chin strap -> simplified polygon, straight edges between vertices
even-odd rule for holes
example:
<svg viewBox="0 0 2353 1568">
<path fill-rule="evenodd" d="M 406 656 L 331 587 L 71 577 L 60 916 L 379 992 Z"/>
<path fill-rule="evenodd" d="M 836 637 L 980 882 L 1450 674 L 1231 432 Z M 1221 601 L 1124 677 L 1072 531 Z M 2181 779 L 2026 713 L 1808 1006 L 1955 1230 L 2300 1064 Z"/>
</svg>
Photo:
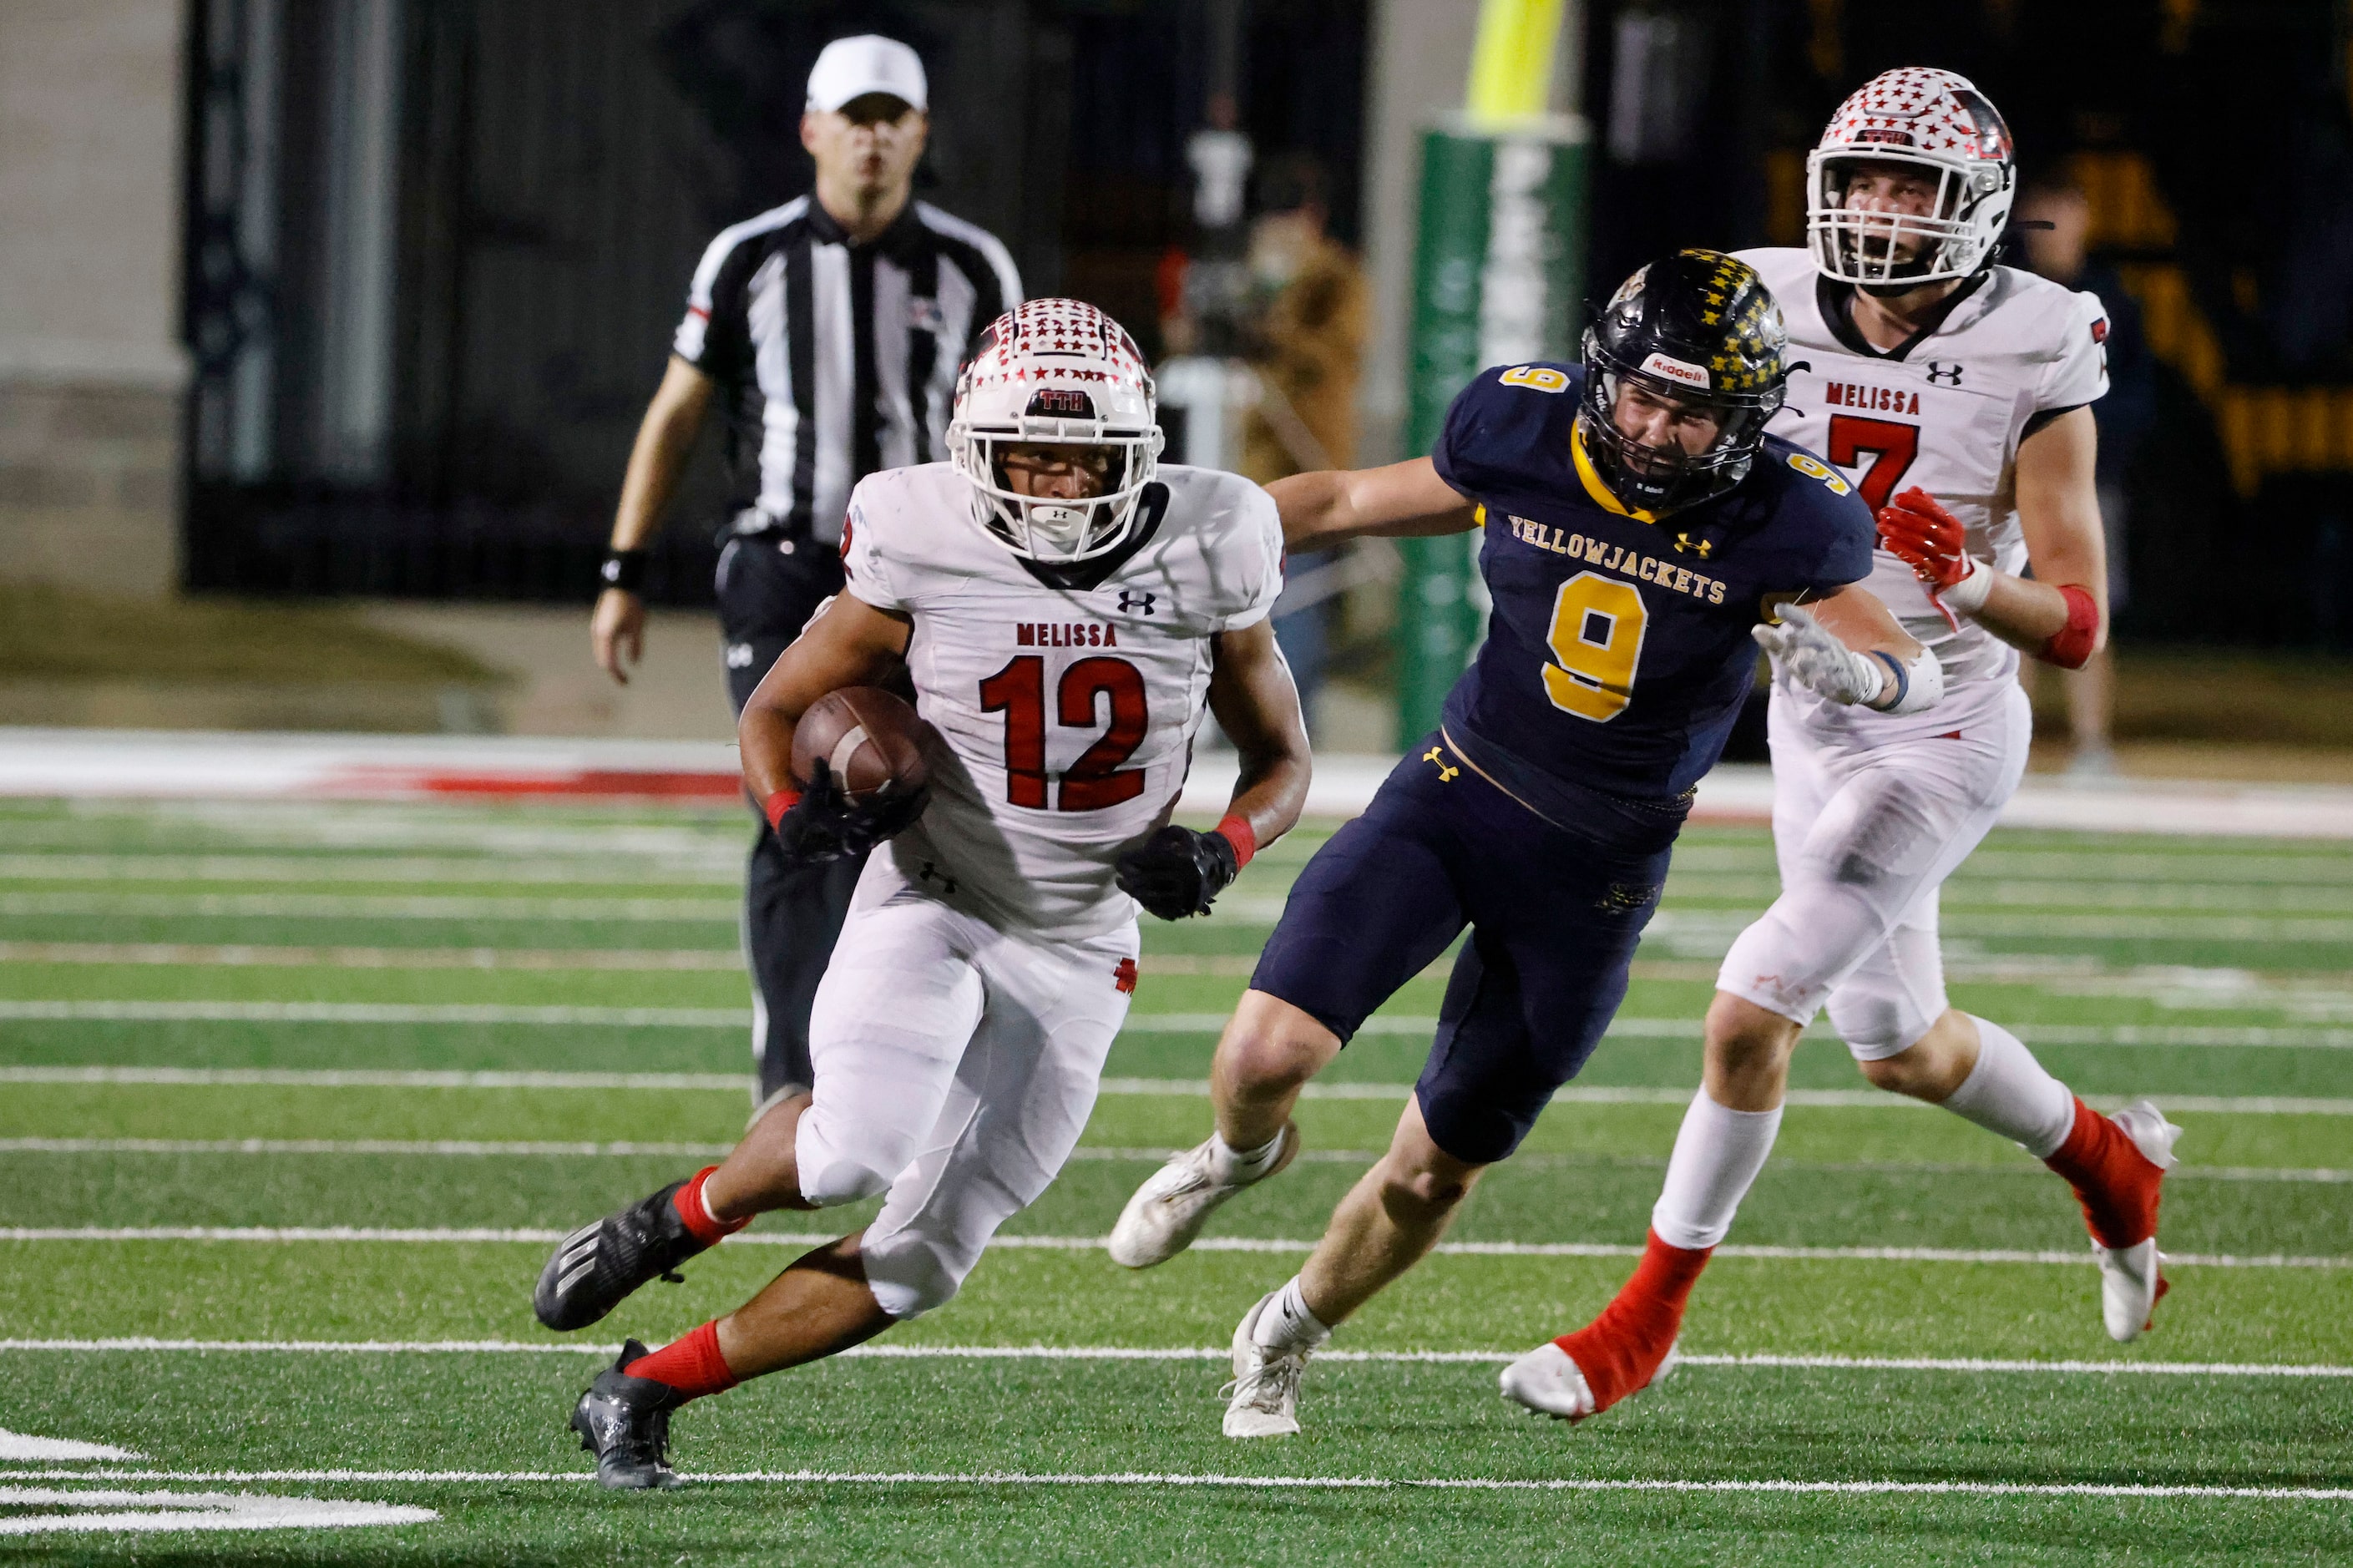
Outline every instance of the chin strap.
<svg viewBox="0 0 2353 1568">
<path fill-rule="evenodd" d="M 2058 588 L 2068 606 L 2067 623 L 2045 643 L 2036 655 L 2042 661 L 2070 669 L 2082 668 L 2094 652 L 2100 626 L 2100 613 L 2096 603 L 2086 588 L 2070 584 Z"/>
</svg>

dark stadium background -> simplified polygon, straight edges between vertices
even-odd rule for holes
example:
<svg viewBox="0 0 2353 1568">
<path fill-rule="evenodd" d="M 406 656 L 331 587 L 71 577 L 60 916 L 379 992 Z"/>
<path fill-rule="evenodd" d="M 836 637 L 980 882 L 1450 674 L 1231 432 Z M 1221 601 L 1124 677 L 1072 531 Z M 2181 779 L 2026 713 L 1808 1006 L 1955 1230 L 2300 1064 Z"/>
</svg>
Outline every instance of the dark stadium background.
<svg viewBox="0 0 2353 1568">
<path fill-rule="evenodd" d="M 1008 237 L 1030 288 L 1091 298 L 1154 339 L 1153 269 L 1187 232 L 1186 137 L 1202 119 L 1205 5 L 1091 0 L 830 4 L 797 0 L 413 0 L 399 59 L 391 442 L 364 476 L 326 459 L 311 417 L 332 364 L 319 338 L 334 260 L 318 242 L 329 44 L 313 8 L 292 7 L 274 60 L 253 60 L 237 42 L 240 0 L 200 0 L 191 30 L 185 331 L 198 363 L 188 444 L 185 585 L 199 592 L 586 601 L 626 454 L 700 247 L 719 226 L 804 191 L 810 175 L 794 132 L 806 69 L 826 39 L 861 29 L 912 38 L 934 64 L 937 126 L 920 195 Z M 1939 63 L 1970 74 L 2007 112 L 2031 166 L 2084 154 L 2126 176 L 2100 249 L 2185 299 L 2205 328 L 2181 353 L 2159 353 L 2158 424 L 2132 475 L 2132 578 L 2122 637 L 2343 650 L 2353 637 L 2353 116 L 2348 116 L 2348 8 L 2321 0 L 2001 0 L 1908 6 L 1824 0 L 1594 0 L 1583 16 L 1583 110 L 1597 131 L 1588 278 L 1614 279 L 1663 247 L 1794 239 L 1801 151 L 1848 89 L 1894 63 Z M 1332 169 L 1335 230 L 1360 235 L 1368 48 L 1366 0 L 1252 0 L 1244 9 L 1240 119 L 1261 152 L 1313 151 Z M 237 254 L 241 177 L 232 125 L 268 72 L 281 128 L 277 262 L 265 274 Z M 661 551 L 653 591 L 672 604 L 707 600 L 716 468 L 706 450 Z M 236 461 L 216 425 L 238 354 L 259 342 L 275 354 L 267 462 Z M 1613 95 L 1630 77 L 1614 52 L 1628 16 L 1672 17 L 1679 45 L 1647 60 L 1652 108 L 1639 134 L 1613 133 Z M 2135 219 L 2154 197 L 2171 221 Z"/>
</svg>

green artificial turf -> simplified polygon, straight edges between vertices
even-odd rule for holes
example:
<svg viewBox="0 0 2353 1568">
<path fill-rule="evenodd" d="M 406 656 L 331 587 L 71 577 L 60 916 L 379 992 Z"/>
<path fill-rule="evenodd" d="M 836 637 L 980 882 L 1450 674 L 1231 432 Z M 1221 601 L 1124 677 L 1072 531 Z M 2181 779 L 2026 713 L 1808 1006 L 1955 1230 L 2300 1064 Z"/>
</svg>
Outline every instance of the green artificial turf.
<svg viewBox="0 0 2353 1568">
<path fill-rule="evenodd" d="M 562 1421 L 604 1344 L 628 1332 L 658 1342 L 733 1306 L 817 1237 L 870 1214 L 781 1215 L 631 1301 L 570 1351 L 529 1314 L 543 1240 L 299 1239 L 285 1228 L 557 1233 L 702 1163 L 742 1130 L 745 989 L 727 968 L 743 817 L 697 809 L 0 804 L 0 1003 L 698 1009 L 708 1022 L 339 1022 L 301 1018 L 0 1018 L 0 1067 L 696 1073 L 709 1085 L 636 1089 L 405 1083 L 0 1081 L 0 1429 L 121 1445 L 146 1457 L 119 1465 L 0 1462 L 0 1528 L 58 1510 L 10 1489 L 225 1490 L 424 1505 L 434 1523 L 244 1533 L 0 1535 L 0 1560 L 203 1563 L 959 1562 L 2000 1563 L 2326 1562 L 2353 1556 L 2353 1121 L 2325 1103 L 2353 1100 L 2353 858 L 2339 845 L 1999 833 L 1947 890 L 1954 1001 L 2013 1025 L 2080 1091 L 2227 1104 L 2189 1111 L 2165 1217 L 2174 1286 L 2152 1334 L 2118 1347 L 2099 1331 L 2096 1279 L 2065 1189 L 2018 1149 L 1935 1110 L 1870 1095 L 1834 1040 L 1803 1046 L 1791 1081 L 1852 1100 L 1791 1106 L 1773 1160 L 1694 1297 L 1683 1347 L 1696 1357 L 1818 1357 L 1831 1365 L 1691 1365 L 1652 1394 L 1574 1429 L 1525 1417 L 1493 1393 L 1501 1362 L 1591 1315 L 1625 1275 L 1690 1087 L 1715 955 L 1774 892 L 1770 847 L 1759 831 L 1693 831 L 1615 1032 L 1578 1083 L 1636 1100 L 1563 1099 L 1467 1205 L 1450 1244 L 1345 1327 L 1307 1380 L 1301 1438 L 1241 1446 L 1219 1436 L 1219 1347 L 1251 1300 L 1289 1276 L 1340 1194 L 1384 1144 L 1420 1064 L 1444 970 L 1410 984 L 1326 1075 L 1358 1096 L 1302 1102 L 1310 1158 L 1233 1204 L 1211 1235 L 1268 1250 L 1201 1249 L 1142 1275 L 1117 1269 L 1093 1244 L 1158 1153 L 1204 1134 L 1208 1058 L 1288 881 L 1325 829 L 1303 831 L 1262 856 L 1212 921 L 1146 929 L 1145 981 L 1102 1099 L 1078 1156 L 949 1305 L 881 1342 L 918 1355 L 853 1357 L 765 1379 L 677 1417 L 677 1459 L 689 1473 L 757 1475 L 654 1498 L 599 1494 Z M 2258 1496 L 1788 1489 L 1789 1486 L 2251 1488 Z M 2218 1366 L 2197 1373 L 1851 1364 L 1861 1359 Z M 353 1341 L 549 1345 L 553 1352 L 296 1350 Z M 280 1239 L 132 1239 L 136 1227 L 262 1229 Z M 133 1337 L 279 1348 L 100 1350 L 90 1342 Z"/>
</svg>

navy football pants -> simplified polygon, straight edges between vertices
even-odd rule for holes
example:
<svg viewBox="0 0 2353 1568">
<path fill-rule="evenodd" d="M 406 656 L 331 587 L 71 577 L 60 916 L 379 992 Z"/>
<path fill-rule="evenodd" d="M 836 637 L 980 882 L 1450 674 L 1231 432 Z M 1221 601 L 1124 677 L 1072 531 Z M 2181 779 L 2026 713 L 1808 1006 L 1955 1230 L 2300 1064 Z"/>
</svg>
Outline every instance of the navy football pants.
<svg viewBox="0 0 2353 1568">
<path fill-rule="evenodd" d="M 1415 1091 L 1435 1143 L 1456 1159 L 1482 1165 L 1506 1157 L 1526 1134 L 1555 1090 L 1581 1069 L 1622 1000 L 1636 944 L 1661 892 L 1682 811 L 1591 793 L 1578 821 L 1560 826 L 1544 819 L 1470 769 L 1440 735 L 1429 736 L 1386 779 L 1366 813 L 1339 830 L 1304 868 L 1256 969 L 1250 986 L 1304 1009 L 1347 1042 L 1373 1010 L 1441 954 L 1467 923 L 1472 933 L 1454 964 L 1430 1055 Z"/>
</svg>

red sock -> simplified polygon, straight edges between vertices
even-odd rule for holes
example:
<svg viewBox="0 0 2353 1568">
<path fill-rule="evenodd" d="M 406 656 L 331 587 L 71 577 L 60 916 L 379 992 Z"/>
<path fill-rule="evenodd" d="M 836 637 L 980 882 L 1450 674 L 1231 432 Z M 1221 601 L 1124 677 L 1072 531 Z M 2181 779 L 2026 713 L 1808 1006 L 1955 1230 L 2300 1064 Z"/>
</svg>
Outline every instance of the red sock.
<svg viewBox="0 0 2353 1568">
<path fill-rule="evenodd" d="M 2112 1250 L 2136 1246 L 2155 1234 L 2163 1171 L 2146 1158 L 2116 1121 L 2093 1110 L 2077 1098 L 2073 1128 L 2061 1148 L 2044 1163 L 2070 1183 L 2081 1204 L 2093 1238 Z"/>
<path fill-rule="evenodd" d="M 637 1360 L 622 1369 L 627 1375 L 666 1383 L 690 1399 L 727 1391 L 739 1381 L 727 1366 L 718 1342 L 716 1320 L 703 1324 L 670 1344 Z"/>
<path fill-rule="evenodd" d="M 1648 1235 L 1646 1251 L 1633 1274 L 1603 1312 L 1585 1328 L 1555 1340 L 1584 1375 L 1599 1409 L 1605 1409 L 1648 1384 L 1676 1336 L 1689 1294 L 1714 1249 L 1681 1249 L 1666 1244 L 1653 1232 Z"/>
<path fill-rule="evenodd" d="M 749 1223 L 749 1218 L 730 1222 L 718 1221 L 712 1216 L 703 1198 L 705 1180 L 720 1167 L 713 1165 L 701 1170 L 673 1194 L 673 1206 L 681 1220 L 693 1236 L 706 1246 L 714 1246 Z"/>
</svg>

